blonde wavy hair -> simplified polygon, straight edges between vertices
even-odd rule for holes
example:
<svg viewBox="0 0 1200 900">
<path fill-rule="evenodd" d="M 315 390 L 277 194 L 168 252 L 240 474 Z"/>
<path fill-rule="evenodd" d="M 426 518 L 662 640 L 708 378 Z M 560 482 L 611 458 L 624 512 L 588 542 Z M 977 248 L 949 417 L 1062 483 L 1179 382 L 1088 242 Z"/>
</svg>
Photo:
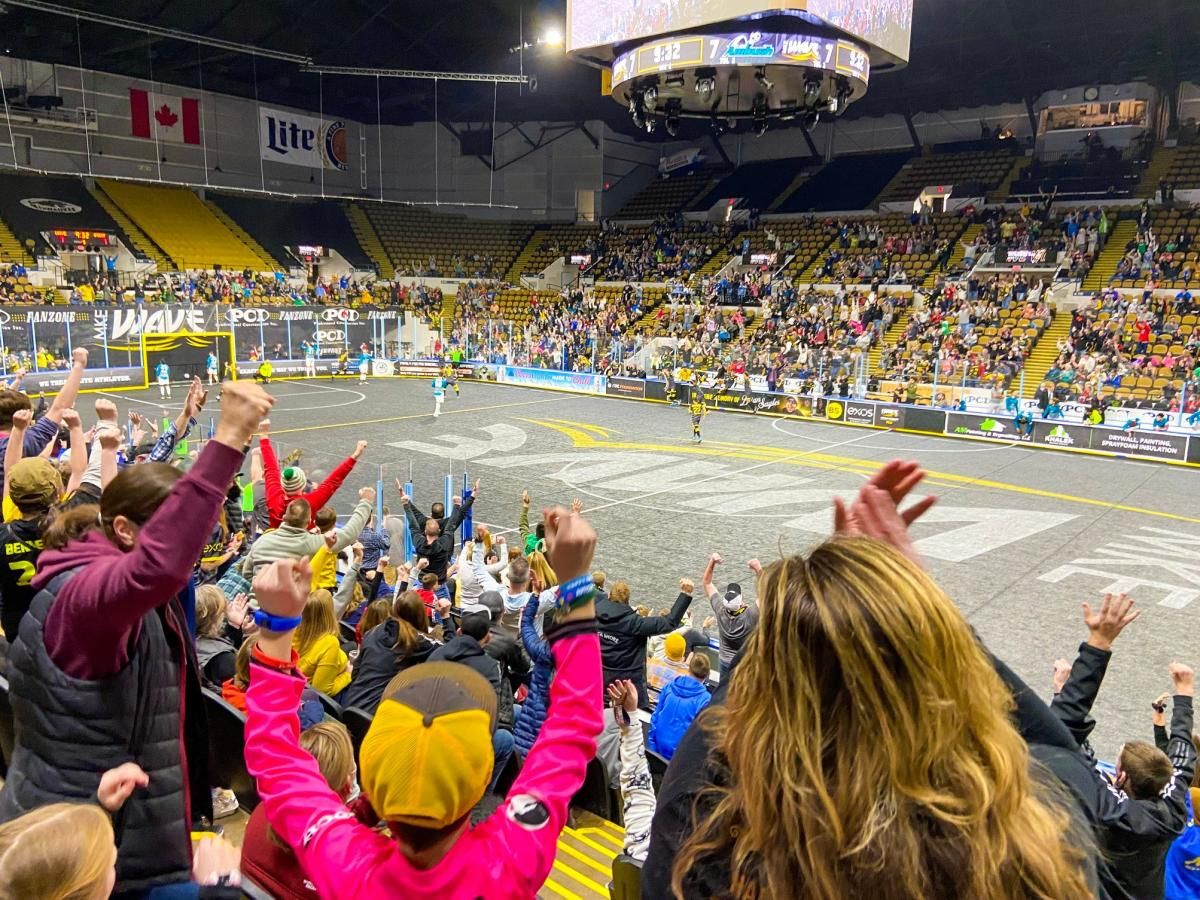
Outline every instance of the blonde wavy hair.
<svg viewBox="0 0 1200 900">
<path fill-rule="evenodd" d="M 538 590 L 545 590 L 558 585 L 558 577 L 541 551 L 534 551 L 528 555 L 529 567 L 535 584 Z"/>
<path fill-rule="evenodd" d="M 725 775 L 703 793 L 692 810 L 695 827 L 675 859 L 671 887 L 679 898 L 696 893 L 685 887 L 690 871 L 706 862 L 728 865 L 732 896 L 840 900 L 852 896 L 883 900 L 947 900 L 964 897 L 1061 900 L 1091 897 L 1084 868 L 1086 837 L 1072 830 L 1062 790 L 1034 778 L 1027 746 L 1009 718 L 1014 702 L 956 606 L 919 567 L 886 545 L 866 538 L 833 538 L 804 558 L 796 555 L 765 568 L 758 580 L 759 625 L 749 638 L 724 706 L 711 709 L 700 719 L 712 735 L 712 764 Z"/>
<path fill-rule="evenodd" d="M 96 900 L 107 895 L 112 886 L 107 883 L 115 861 L 114 834 L 108 813 L 95 804 L 55 803 L 36 809 L 0 826 L 0 896 L 7 898 L 37 898 L 41 900 Z"/>
</svg>

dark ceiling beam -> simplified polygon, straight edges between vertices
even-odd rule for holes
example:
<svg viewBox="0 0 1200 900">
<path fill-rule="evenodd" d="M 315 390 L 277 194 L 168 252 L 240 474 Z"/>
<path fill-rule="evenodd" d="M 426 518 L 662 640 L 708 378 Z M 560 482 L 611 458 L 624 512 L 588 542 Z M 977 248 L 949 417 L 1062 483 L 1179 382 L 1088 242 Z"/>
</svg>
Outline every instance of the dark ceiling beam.
<svg viewBox="0 0 1200 900">
<path fill-rule="evenodd" d="M 913 120 L 912 114 L 907 110 L 903 114 L 903 119 L 913 144 L 913 149 L 919 154 L 922 148 L 920 139 Z"/>
<path fill-rule="evenodd" d="M 497 166 L 493 166 L 493 171 L 500 171 L 528 156 L 568 136 L 578 129 L 576 125 L 558 126 L 549 129 L 544 128 L 536 146 Z M 558 129 L 558 133 L 549 137 L 545 135 Z"/>
<path fill-rule="evenodd" d="M 599 140 L 595 137 L 587 127 L 585 122 L 578 122 L 577 126 L 579 130 L 589 141 L 592 145 L 594 149 L 599 149 L 600 144 Z"/>
</svg>

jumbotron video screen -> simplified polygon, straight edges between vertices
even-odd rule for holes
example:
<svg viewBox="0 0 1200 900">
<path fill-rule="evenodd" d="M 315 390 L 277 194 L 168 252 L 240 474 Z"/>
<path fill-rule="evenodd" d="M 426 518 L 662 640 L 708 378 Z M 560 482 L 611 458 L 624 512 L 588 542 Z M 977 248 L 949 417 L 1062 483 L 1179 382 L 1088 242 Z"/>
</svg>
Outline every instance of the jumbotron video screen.
<svg viewBox="0 0 1200 900">
<path fill-rule="evenodd" d="M 776 14 L 794 11 L 805 12 L 866 41 L 903 60 L 908 59 L 912 24 L 913 0 L 569 0 L 567 7 L 567 49 L 573 51 L 612 45 L 669 32 L 674 32 L 759 14 Z"/>
</svg>

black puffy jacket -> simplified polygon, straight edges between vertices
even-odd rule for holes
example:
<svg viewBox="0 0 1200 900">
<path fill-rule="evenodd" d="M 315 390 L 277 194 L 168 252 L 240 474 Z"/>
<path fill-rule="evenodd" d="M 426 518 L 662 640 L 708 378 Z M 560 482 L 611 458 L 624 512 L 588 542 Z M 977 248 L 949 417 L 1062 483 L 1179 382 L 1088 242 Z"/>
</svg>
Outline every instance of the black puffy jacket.
<svg viewBox="0 0 1200 900">
<path fill-rule="evenodd" d="M 607 598 L 598 600 L 595 604 L 602 658 L 605 689 L 613 680 L 624 679 L 632 680 L 638 689 L 639 705 L 649 706 L 645 682 L 646 643 L 649 637 L 668 633 L 678 628 L 692 600 L 692 595 L 681 592 L 667 616 L 642 617 L 626 603 L 619 603 Z"/>
<path fill-rule="evenodd" d="M 388 619 L 367 633 L 363 638 L 362 645 L 354 665 L 351 682 L 344 690 L 340 698 L 342 705 L 357 707 L 373 714 L 380 703 L 384 691 L 393 677 L 400 672 L 414 665 L 425 662 L 439 645 L 423 635 L 419 635 L 413 648 L 407 653 L 394 649 L 397 639 L 399 626 L 395 619 Z"/>
</svg>

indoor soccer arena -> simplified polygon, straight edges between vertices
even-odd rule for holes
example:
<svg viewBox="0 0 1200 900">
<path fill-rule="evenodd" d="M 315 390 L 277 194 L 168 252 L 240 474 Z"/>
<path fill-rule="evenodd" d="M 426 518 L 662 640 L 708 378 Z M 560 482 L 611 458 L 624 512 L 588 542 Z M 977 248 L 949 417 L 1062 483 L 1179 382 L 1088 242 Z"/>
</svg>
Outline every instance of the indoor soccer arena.
<svg viewBox="0 0 1200 900">
<path fill-rule="evenodd" d="M 1200 67 L 1186 39 L 1200 34 L 1200 6 L 1187 0 L 1147 0 L 1136 15 L 1108 0 L 1070 9 L 1018 0 L 541 0 L 537 3 L 185 2 L 3 0 L 0 146 L 0 899 L 661 898 L 1200 900 L 1200 788 L 1191 633 L 1200 602 L 1200 311 L 1191 290 L 1200 253 Z"/>
</svg>

